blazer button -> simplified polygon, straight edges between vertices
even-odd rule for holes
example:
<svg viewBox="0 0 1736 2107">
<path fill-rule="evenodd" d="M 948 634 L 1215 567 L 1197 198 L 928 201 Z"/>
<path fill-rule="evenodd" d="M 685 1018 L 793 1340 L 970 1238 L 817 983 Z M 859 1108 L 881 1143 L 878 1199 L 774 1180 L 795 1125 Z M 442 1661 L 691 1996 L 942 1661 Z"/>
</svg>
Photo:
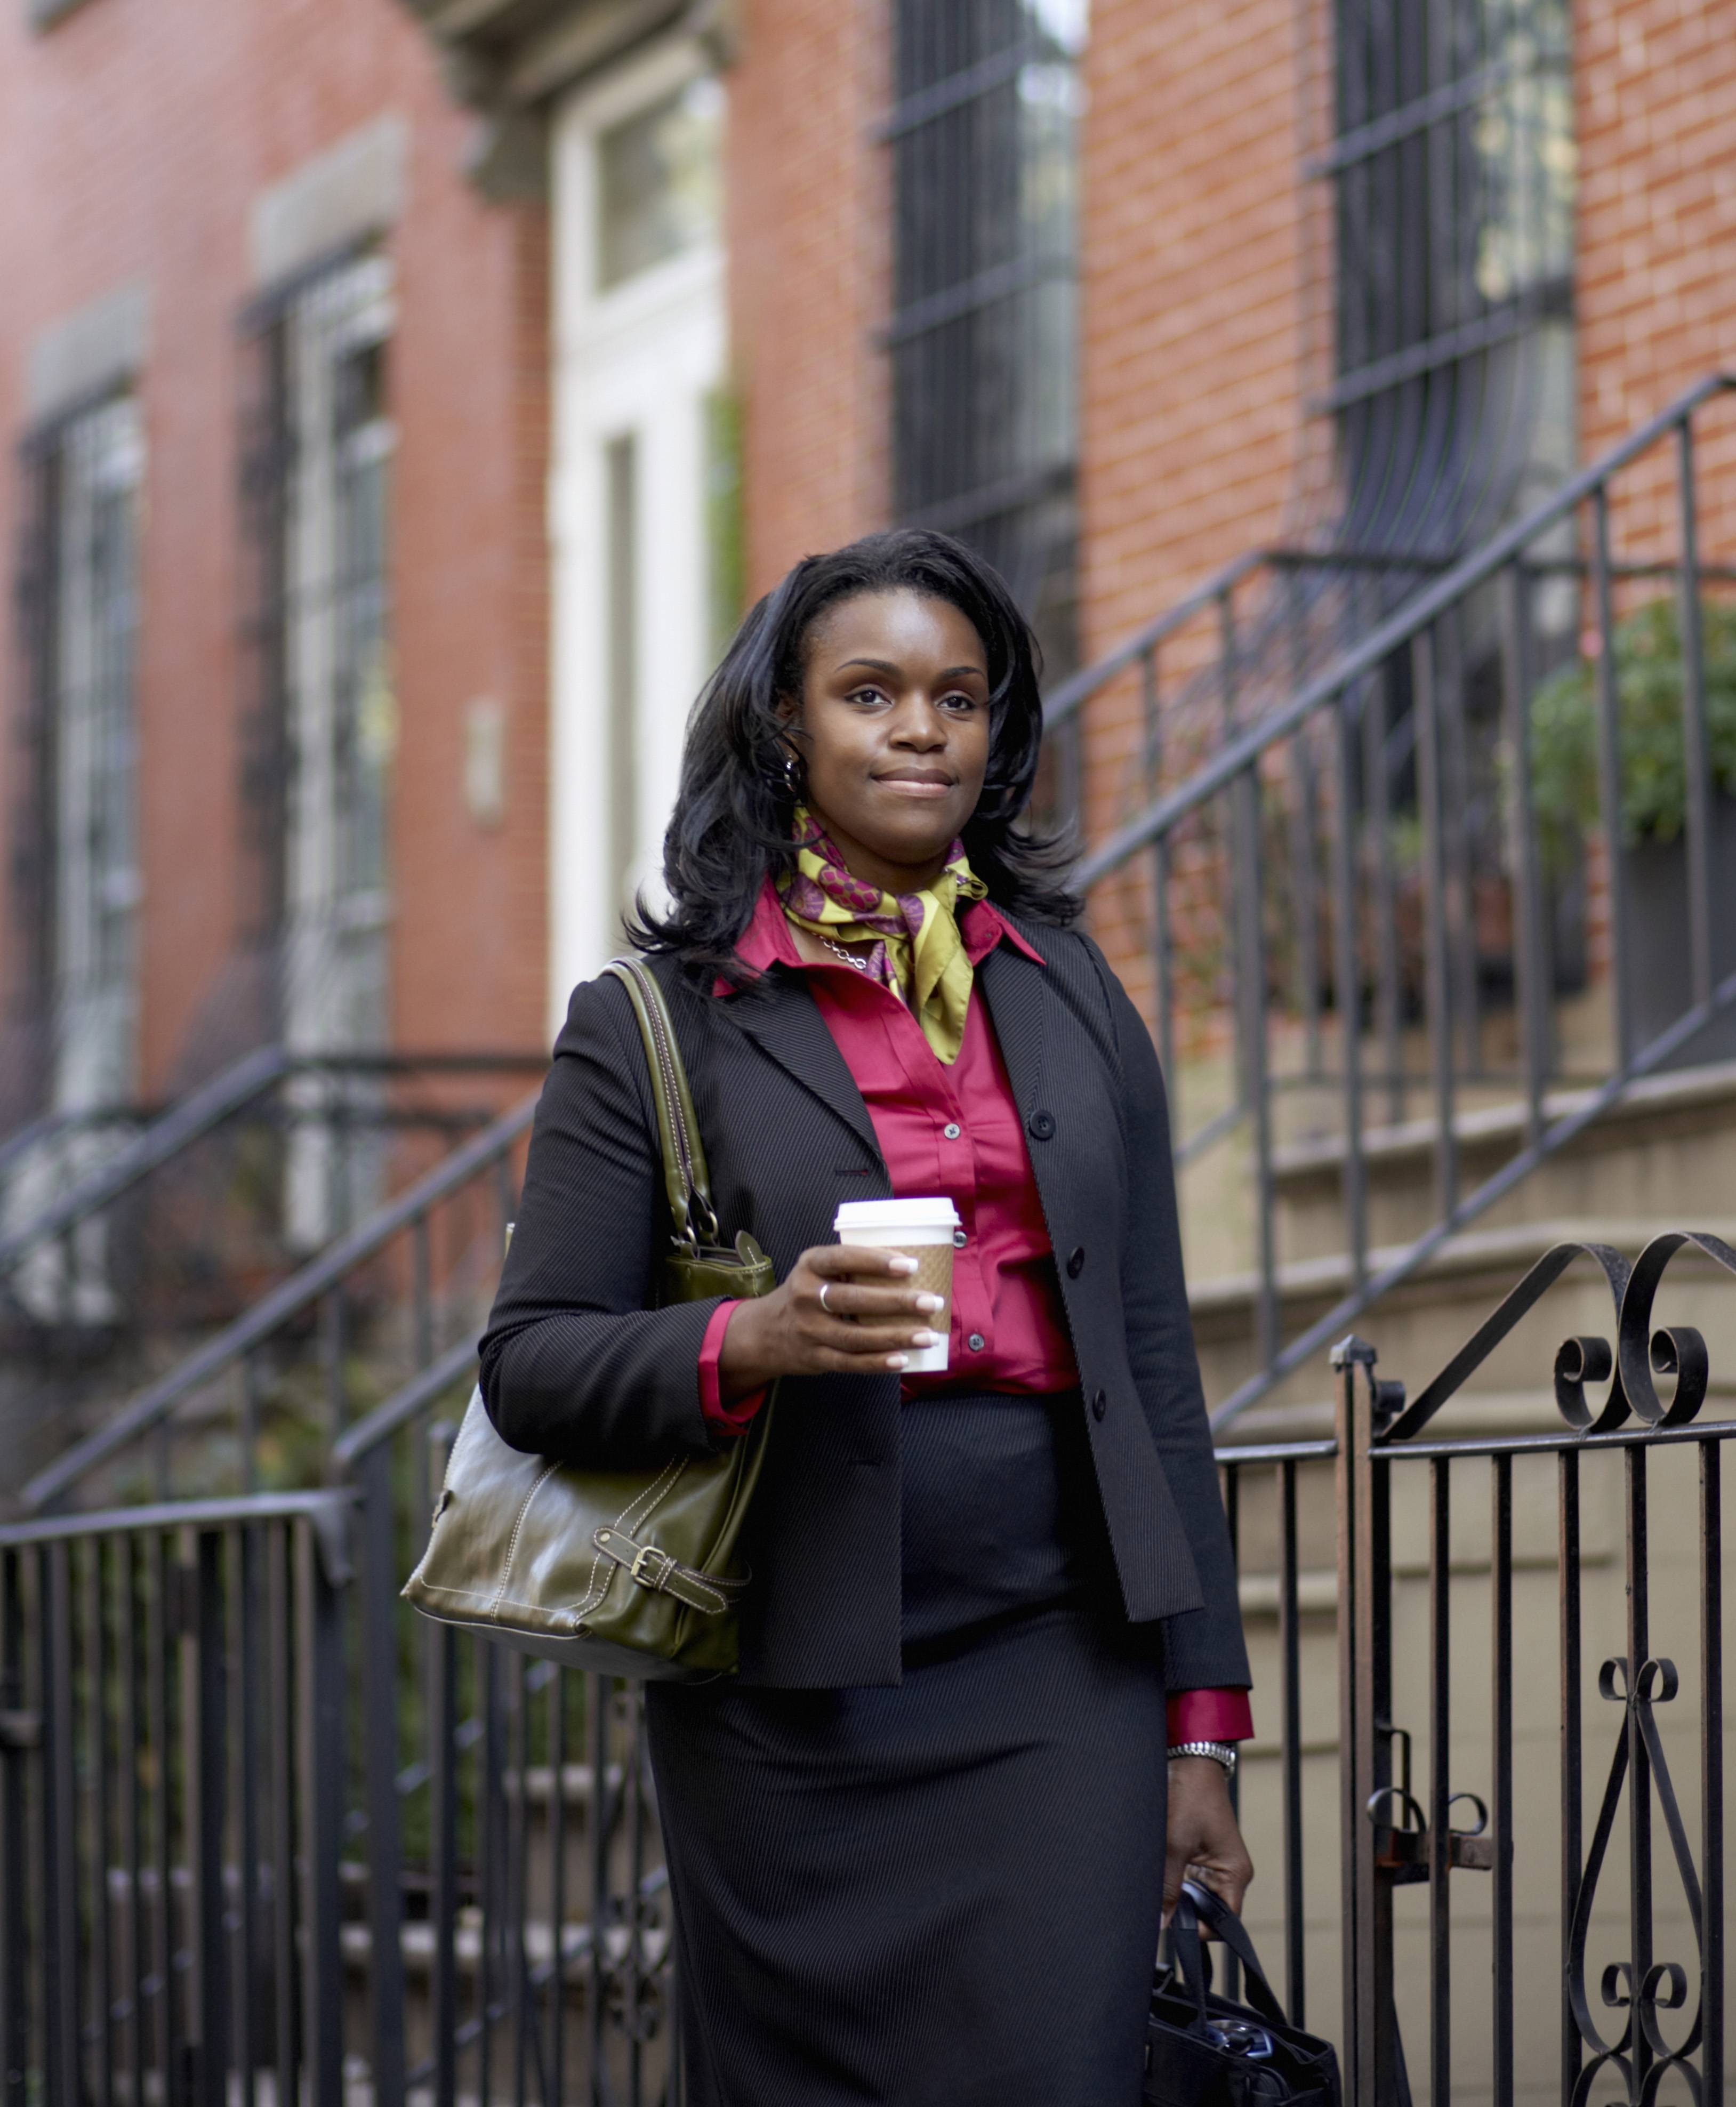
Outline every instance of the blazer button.
<svg viewBox="0 0 1736 2107">
<path fill-rule="evenodd" d="M 1091 1408 L 1094 1418 L 1099 1422 L 1103 1420 L 1106 1413 L 1108 1404 L 1106 1391 L 1100 1387 L 1093 1395 Z"/>
<path fill-rule="evenodd" d="M 1052 1115 L 1046 1110 L 1039 1109 L 1030 1113 L 1027 1123 L 1028 1133 L 1035 1139 L 1046 1141 L 1053 1137 L 1056 1130 L 1056 1123 Z"/>
<path fill-rule="evenodd" d="M 1066 1263 L 1066 1269 L 1069 1278 L 1077 1279 L 1083 1269 L 1086 1256 L 1083 1247 L 1077 1247 L 1070 1254 Z"/>
</svg>

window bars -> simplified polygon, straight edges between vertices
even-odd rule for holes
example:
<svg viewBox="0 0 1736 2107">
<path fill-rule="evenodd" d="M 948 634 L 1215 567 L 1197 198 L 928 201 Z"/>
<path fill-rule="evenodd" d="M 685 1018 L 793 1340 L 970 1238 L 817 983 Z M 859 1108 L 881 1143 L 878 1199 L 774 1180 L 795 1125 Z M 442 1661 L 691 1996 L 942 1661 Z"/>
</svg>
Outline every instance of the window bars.
<svg viewBox="0 0 1736 2107">
<path fill-rule="evenodd" d="M 1453 555 L 1498 523 L 1534 466 L 1557 477 L 1571 465 L 1571 302 L 1575 162 L 1566 0 L 1335 0 L 1335 139 L 1313 168 L 1333 184 L 1337 240 L 1336 375 L 1325 403 L 1338 417 L 1345 491 L 1342 536 L 1354 546 L 1410 547 Z"/>
<path fill-rule="evenodd" d="M 900 0 L 895 12 L 896 100 L 883 128 L 893 156 L 894 308 L 884 335 L 892 366 L 894 510 L 901 522 L 940 528 L 970 542 L 996 564 L 1043 634 L 1053 666 L 1072 663 L 1075 551 L 1077 56 L 1082 43 L 1085 9 L 1066 0 Z"/>
<path fill-rule="evenodd" d="M 29 1094 L 9 1109 L 43 1116 L 34 1141 L 7 1163 L 0 1193 L 0 1232 L 16 1226 L 56 1191 L 98 1169 L 105 1154 L 124 1144 L 136 1094 L 138 870 L 135 654 L 138 615 L 138 524 L 143 447 L 137 402 L 126 393 L 81 405 L 26 443 L 27 536 L 18 593 L 28 654 L 23 735 L 25 765 L 14 902 L 24 937 L 20 1060 L 7 1064 Z M 42 1321 L 101 1321 L 110 1308 L 104 1226 L 92 1222 L 72 1247 L 45 1252 L 16 1289 Z"/>
</svg>

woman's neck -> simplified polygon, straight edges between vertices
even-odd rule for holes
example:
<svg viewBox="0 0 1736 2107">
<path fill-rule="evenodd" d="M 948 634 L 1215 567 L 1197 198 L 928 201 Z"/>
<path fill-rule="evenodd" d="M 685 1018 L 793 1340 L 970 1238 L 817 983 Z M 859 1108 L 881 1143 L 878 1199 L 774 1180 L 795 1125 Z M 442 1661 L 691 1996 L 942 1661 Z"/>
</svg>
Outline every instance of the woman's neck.
<svg viewBox="0 0 1736 2107">
<path fill-rule="evenodd" d="M 945 869 L 947 857 L 946 850 L 916 865 L 896 864 L 881 856 L 835 825 L 816 811 L 812 815 L 841 856 L 844 867 L 852 877 L 895 896 L 931 888 Z"/>
</svg>

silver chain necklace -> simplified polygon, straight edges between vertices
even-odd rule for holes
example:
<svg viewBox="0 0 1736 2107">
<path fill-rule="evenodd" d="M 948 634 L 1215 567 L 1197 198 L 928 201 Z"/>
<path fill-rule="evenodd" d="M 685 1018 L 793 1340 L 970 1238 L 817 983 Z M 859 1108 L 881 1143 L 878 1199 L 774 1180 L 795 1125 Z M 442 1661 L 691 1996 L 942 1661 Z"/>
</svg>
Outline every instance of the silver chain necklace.
<svg viewBox="0 0 1736 2107">
<path fill-rule="evenodd" d="M 821 934 L 818 941 L 840 961 L 864 974 L 870 973 L 870 959 L 853 952 Z M 894 975 L 884 984 L 899 1002 L 908 1009 L 909 1000 Z"/>
</svg>

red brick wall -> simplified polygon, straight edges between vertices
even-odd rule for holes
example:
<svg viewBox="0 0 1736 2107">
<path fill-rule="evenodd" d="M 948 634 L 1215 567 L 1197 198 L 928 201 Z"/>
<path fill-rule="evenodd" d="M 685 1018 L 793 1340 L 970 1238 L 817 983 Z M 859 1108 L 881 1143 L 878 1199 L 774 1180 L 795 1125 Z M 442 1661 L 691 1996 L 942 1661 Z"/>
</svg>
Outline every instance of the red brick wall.
<svg viewBox="0 0 1736 2107">
<path fill-rule="evenodd" d="M 404 1045 L 537 1044 L 542 1032 L 544 278 L 540 213 L 486 205 L 460 168 L 469 121 L 448 102 L 423 33 L 392 0 L 92 0 L 45 36 L 29 34 L 20 4 L 0 10 L 0 435 L 8 451 L 24 425 L 26 350 L 39 328 L 128 279 L 150 280 L 153 348 L 139 385 L 147 438 L 139 699 L 142 741 L 143 1083 L 160 1090 L 183 1065 L 235 939 L 239 878 L 236 311 L 249 293 L 246 228 L 256 193 L 384 110 L 402 112 L 411 125 L 407 211 L 389 240 L 398 268 L 398 322 L 390 355 L 397 496 L 392 565 L 402 733 L 395 812 L 394 1033 Z M 462 709 L 483 694 L 507 705 L 510 778 L 506 826 L 484 833 L 465 815 L 461 780 Z M 18 694 L 9 594 L 0 600 L 0 659 L 11 722 Z M 0 474 L 0 548 L 13 547 L 17 486 Z M 18 790 L 9 735 L 0 785 L 0 827 Z"/>
<path fill-rule="evenodd" d="M 1303 403 L 1323 378 L 1330 343 L 1320 329 L 1321 199 L 1300 177 L 1320 53 L 1312 40 L 1324 10 L 1299 9 L 1292 0 L 1229 0 L 1221 7 L 1100 0 L 1091 12 L 1083 169 L 1081 482 L 1082 640 L 1087 661 L 1102 654 L 1250 547 L 1293 532 L 1307 519 L 1321 420 L 1307 419 Z M 1092 703 L 1087 716 L 1086 811 L 1094 837 L 1127 816 L 1138 798 L 1142 703 L 1131 677 Z M 1149 889 L 1141 866 L 1093 901 L 1092 926 L 1138 995 L 1146 977 Z M 1217 651 L 1215 613 L 1165 648 L 1166 689 Z"/>
<path fill-rule="evenodd" d="M 1589 462 L 1716 367 L 1736 372 L 1736 0 L 1582 0 L 1574 14 L 1579 178 L 1576 301 L 1579 333 L 1582 456 Z M 1709 554 L 1736 561 L 1736 399 L 1705 415 L 1706 451 L 1700 466 L 1702 524 Z M 1666 455 L 1648 476 L 1637 477 L 1617 522 L 1629 547 L 1673 554 L 1675 540 Z"/>
<path fill-rule="evenodd" d="M 735 377 L 743 402 L 748 584 L 750 598 L 765 591 L 801 555 L 830 547 L 884 523 L 888 501 L 885 360 L 872 341 L 888 307 L 888 156 L 870 131 L 887 106 L 888 49 L 885 0 L 741 0 L 740 60 L 729 74 L 729 182 L 730 308 Z"/>
</svg>

